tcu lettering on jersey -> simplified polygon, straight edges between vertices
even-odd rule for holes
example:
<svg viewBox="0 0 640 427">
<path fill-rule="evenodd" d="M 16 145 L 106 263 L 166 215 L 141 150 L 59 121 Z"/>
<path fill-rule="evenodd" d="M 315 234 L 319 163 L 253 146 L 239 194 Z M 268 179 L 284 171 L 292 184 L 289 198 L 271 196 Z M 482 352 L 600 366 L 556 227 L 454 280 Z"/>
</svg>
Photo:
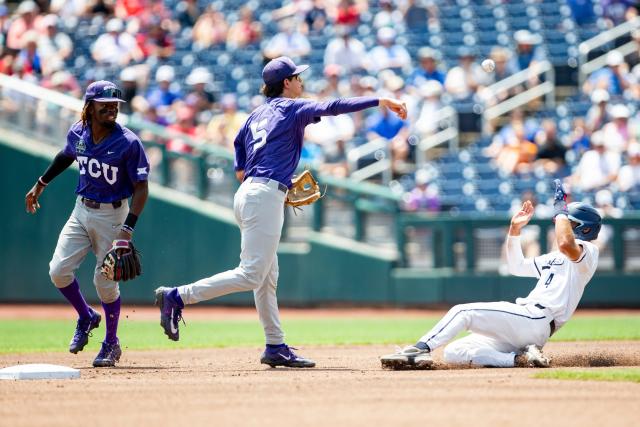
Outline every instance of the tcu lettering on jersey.
<svg viewBox="0 0 640 427">
<path fill-rule="evenodd" d="M 97 160 L 93 158 L 89 158 L 85 156 L 77 156 L 80 171 L 80 175 L 84 175 L 88 172 L 91 177 L 96 178 L 103 176 L 107 183 L 113 185 L 117 181 L 118 167 L 112 166 L 106 163 L 101 163 Z"/>
</svg>

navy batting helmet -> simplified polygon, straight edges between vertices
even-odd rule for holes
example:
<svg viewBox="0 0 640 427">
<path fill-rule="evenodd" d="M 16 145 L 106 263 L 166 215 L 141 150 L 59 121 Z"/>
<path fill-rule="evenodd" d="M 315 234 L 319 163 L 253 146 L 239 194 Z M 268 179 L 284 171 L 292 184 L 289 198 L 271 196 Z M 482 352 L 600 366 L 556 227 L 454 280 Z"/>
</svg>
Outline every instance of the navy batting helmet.
<svg viewBox="0 0 640 427">
<path fill-rule="evenodd" d="M 596 239 L 601 228 L 602 218 L 596 209 L 584 203 L 578 202 L 574 202 L 567 205 L 568 213 L 568 218 L 572 221 L 576 222 L 578 225 L 573 228 L 574 236 L 580 240 L 589 241 Z"/>
</svg>

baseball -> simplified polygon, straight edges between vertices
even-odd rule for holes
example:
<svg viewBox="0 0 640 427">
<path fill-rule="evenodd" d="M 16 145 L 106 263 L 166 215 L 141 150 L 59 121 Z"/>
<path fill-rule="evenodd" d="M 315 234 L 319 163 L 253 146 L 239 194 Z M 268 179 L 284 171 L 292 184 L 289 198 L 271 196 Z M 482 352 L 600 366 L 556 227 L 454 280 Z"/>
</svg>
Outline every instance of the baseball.
<svg viewBox="0 0 640 427">
<path fill-rule="evenodd" d="M 492 72 L 495 68 L 495 62 L 491 59 L 485 59 L 481 64 L 481 66 L 485 72 Z"/>
</svg>

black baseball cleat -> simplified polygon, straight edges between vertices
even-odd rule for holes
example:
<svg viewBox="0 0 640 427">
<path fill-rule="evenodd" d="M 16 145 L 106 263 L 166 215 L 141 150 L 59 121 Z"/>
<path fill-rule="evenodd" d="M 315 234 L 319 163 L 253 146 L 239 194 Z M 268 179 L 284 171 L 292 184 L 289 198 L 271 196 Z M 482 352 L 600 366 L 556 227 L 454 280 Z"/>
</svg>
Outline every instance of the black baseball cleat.
<svg viewBox="0 0 640 427">
<path fill-rule="evenodd" d="M 177 341 L 179 340 L 179 321 L 182 320 L 182 308 L 169 297 L 168 294 L 173 288 L 164 287 L 160 287 L 155 290 L 155 305 L 159 307 L 161 314 L 160 324 L 163 328 L 165 333 L 170 340 Z"/>
<path fill-rule="evenodd" d="M 112 343 L 103 342 L 102 346 L 100 351 L 96 357 L 93 362 L 93 367 L 114 367 L 119 360 L 122 354 L 121 348 L 118 342 Z"/>
<path fill-rule="evenodd" d="M 92 330 L 98 327 L 101 321 L 101 315 L 90 307 L 90 317 L 86 319 L 82 318 L 78 319 L 76 329 L 73 337 L 68 348 L 71 353 L 76 354 L 84 349 L 84 348 L 88 343 Z"/>
<path fill-rule="evenodd" d="M 278 366 L 298 368 L 312 368 L 316 365 L 314 361 L 302 357 L 295 354 L 289 346 L 285 345 L 275 349 L 266 348 L 261 358 L 261 363 L 266 364 L 274 368 Z"/>
</svg>

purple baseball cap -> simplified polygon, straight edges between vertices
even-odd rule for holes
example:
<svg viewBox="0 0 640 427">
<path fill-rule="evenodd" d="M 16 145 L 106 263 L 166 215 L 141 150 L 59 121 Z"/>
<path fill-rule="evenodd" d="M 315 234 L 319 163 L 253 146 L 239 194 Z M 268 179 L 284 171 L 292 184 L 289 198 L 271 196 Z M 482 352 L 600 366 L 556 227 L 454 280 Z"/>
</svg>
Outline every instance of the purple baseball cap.
<svg viewBox="0 0 640 427">
<path fill-rule="evenodd" d="M 298 66 L 288 57 L 282 56 L 272 60 L 266 64 L 262 72 L 263 81 L 268 85 L 279 83 L 285 79 L 301 73 L 309 68 L 309 65 L 302 65 Z"/>
<path fill-rule="evenodd" d="M 87 88 L 84 97 L 85 102 L 91 101 L 104 102 L 127 102 L 122 99 L 122 92 L 114 83 L 107 81 L 101 80 L 91 83 Z"/>
</svg>

